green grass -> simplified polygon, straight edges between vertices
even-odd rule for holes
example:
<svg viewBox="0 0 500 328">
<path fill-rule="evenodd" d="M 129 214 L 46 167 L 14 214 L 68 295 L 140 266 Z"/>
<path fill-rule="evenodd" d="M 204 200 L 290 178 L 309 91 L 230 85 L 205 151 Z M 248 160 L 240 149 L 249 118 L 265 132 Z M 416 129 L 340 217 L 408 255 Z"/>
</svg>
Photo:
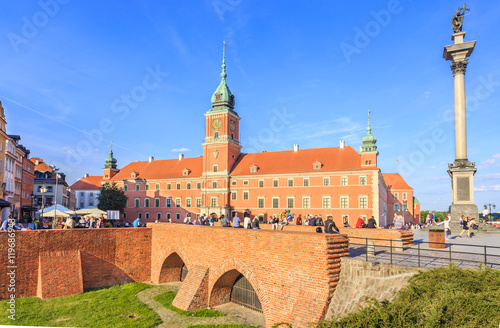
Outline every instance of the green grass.
<svg viewBox="0 0 500 328">
<path fill-rule="evenodd" d="M 172 302 L 176 296 L 176 292 L 168 291 L 164 293 L 156 296 L 153 299 L 161 304 L 166 308 L 170 310 L 174 311 L 179 314 L 187 316 L 200 317 L 213 317 L 226 316 L 226 314 L 220 312 L 215 310 L 209 309 L 201 309 L 193 311 L 185 311 L 177 308 L 172 305 Z"/>
<path fill-rule="evenodd" d="M 223 324 L 219 325 L 193 325 L 186 327 L 189 328 L 260 328 L 257 326 L 237 325 L 231 324 L 225 325 Z"/>
<path fill-rule="evenodd" d="M 401 290 L 393 301 L 378 302 L 372 299 L 370 304 L 356 312 L 332 321 L 325 321 L 316 325 L 317 328 L 342 327 L 469 327 L 498 327 L 500 323 L 500 271 L 488 268 L 476 270 L 462 269 L 450 264 L 450 267 L 435 269 L 419 273 L 411 278 L 407 287 Z"/>
<path fill-rule="evenodd" d="M 97 289 L 80 294 L 43 300 L 36 297 L 28 297 L 16 299 L 16 321 L 11 320 L 5 315 L 0 316 L 0 325 L 19 325 L 42 326 L 71 327 L 145 327 L 154 327 L 162 323 L 158 315 L 135 297 L 137 293 L 152 286 L 140 283 L 127 284 Z M 8 314 L 6 301 L 0 301 L 0 313 Z"/>
</svg>

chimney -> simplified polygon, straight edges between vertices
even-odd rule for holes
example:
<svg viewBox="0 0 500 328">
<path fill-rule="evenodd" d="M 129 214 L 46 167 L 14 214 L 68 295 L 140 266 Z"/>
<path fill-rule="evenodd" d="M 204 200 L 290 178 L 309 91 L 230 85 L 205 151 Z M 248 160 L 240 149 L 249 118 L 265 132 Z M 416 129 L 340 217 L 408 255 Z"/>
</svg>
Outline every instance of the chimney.
<svg viewBox="0 0 500 328">
<path fill-rule="evenodd" d="M 340 149 L 344 149 L 345 147 L 345 140 L 340 140 Z"/>
<path fill-rule="evenodd" d="M 154 159 L 154 157 L 153 156 L 149 156 L 149 163 L 151 163 Z"/>
<path fill-rule="evenodd" d="M 35 163 L 37 165 L 39 165 L 39 160 L 37 159 Z"/>
<path fill-rule="evenodd" d="M 84 178 L 88 178 L 89 176 L 89 175 L 87 172 L 85 175 L 84 173 Z"/>
<path fill-rule="evenodd" d="M 184 158 L 184 154 L 179 154 L 179 160 L 182 160 Z"/>
<path fill-rule="evenodd" d="M 294 152 L 298 152 L 299 148 L 299 145 L 298 144 L 294 144 Z"/>
</svg>

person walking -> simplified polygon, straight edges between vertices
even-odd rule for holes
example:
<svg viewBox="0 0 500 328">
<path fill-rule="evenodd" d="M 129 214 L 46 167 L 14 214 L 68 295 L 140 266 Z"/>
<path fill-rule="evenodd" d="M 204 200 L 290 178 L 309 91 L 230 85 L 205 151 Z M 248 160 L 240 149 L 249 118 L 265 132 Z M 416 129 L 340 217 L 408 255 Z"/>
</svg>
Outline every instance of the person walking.
<svg viewBox="0 0 500 328">
<path fill-rule="evenodd" d="M 467 218 L 462 216 L 462 231 L 459 236 L 461 238 L 463 233 L 466 232 L 467 232 L 468 237 L 470 238 L 470 231 L 469 222 Z"/>
</svg>

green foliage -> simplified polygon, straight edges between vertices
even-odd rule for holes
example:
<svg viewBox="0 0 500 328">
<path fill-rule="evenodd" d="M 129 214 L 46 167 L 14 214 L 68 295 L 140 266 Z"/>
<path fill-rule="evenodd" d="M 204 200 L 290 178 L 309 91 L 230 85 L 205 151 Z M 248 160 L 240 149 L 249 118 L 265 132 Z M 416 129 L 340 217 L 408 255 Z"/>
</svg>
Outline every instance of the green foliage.
<svg viewBox="0 0 500 328">
<path fill-rule="evenodd" d="M 488 267 L 484 269 L 480 266 L 479 270 L 461 269 L 452 264 L 447 268 L 441 268 L 419 273 L 411 278 L 407 287 L 401 290 L 396 298 L 392 302 L 384 301 L 379 303 L 373 298 L 368 305 L 356 312 L 330 322 L 326 321 L 317 324 L 315 328 L 338 327 L 459 327 L 498 327 L 500 320 L 500 270 L 495 270 Z"/>
<path fill-rule="evenodd" d="M 100 194 L 98 198 L 99 203 L 98 208 L 104 211 L 113 210 L 119 210 L 121 214 L 127 206 L 128 198 L 125 194 L 123 190 L 119 188 L 116 182 L 105 182 L 101 187 Z"/>
<path fill-rule="evenodd" d="M 166 308 L 170 310 L 174 311 L 179 314 L 187 316 L 200 317 L 213 317 L 226 316 L 226 314 L 220 312 L 215 310 L 210 309 L 201 309 L 193 311 L 185 311 L 177 308 L 172 305 L 172 303 L 176 295 L 176 292 L 168 291 L 164 293 L 156 296 L 153 299 L 161 304 Z"/>
<path fill-rule="evenodd" d="M 43 300 L 35 297 L 16 298 L 16 321 L 11 320 L 7 316 L 8 301 L 0 301 L 0 312 L 5 314 L 0 317 L 0 325 L 50 326 L 83 327 L 128 327 L 132 328 L 139 327 L 155 327 L 163 322 L 158 315 L 135 297 L 137 293 L 152 286 L 141 283 L 130 283 L 132 284 L 119 285 L 106 288 L 101 288 L 80 294 Z"/>
<path fill-rule="evenodd" d="M 272 328 L 293 328 L 291 324 L 284 322 L 279 322 L 281 323 L 277 323 L 272 326 Z"/>
<path fill-rule="evenodd" d="M 193 325 L 186 327 L 189 328 L 259 328 L 256 326 L 241 325 L 229 324 L 213 324 L 209 325 Z"/>
<path fill-rule="evenodd" d="M 447 216 L 449 214 L 445 211 L 434 211 L 424 210 L 426 211 L 421 211 L 420 216 L 421 222 L 424 223 L 426 222 L 427 215 L 431 212 L 436 215 L 436 219 L 439 223 L 439 221 L 443 221 Z"/>
</svg>

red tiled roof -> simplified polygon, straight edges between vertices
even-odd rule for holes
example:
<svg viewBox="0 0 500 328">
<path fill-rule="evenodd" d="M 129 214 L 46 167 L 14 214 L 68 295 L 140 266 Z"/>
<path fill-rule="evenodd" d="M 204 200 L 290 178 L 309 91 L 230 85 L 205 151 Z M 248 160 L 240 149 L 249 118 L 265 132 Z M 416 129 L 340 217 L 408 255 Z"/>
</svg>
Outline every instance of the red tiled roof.
<svg viewBox="0 0 500 328">
<path fill-rule="evenodd" d="M 115 175 L 110 179 L 113 181 L 117 181 L 131 179 L 131 173 L 134 171 L 138 173 L 137 178 L 142 179 L 169 178 L 180 178 L 185 177 L 182 172 L 185 168 L 191 171 L 188 177 L 197 177 L 201 176 L 203 168 L 203 157 L 195 157 L 193 158 L 173 159 L 146 161 L 132 162 L 124 167 Z"/>
<path fill-rule="evenodd" d="M 413 190 L 413 188 L 409 186 L 402 176 L 397 173 L 384 173 L 382 174 L 386 184 L 389 189 L 402 189 Z"/>
<path fill-rule="evenodd" d="M 32 161 L 35 165 L 35 171 L 43 171 L 41 172 L 48 171 L 52 171 L 48 164 L 45 163 L 41 158 L 37 157 L 33 157 L 29 160 Z M 36 164 L 37 162 L 38 160 L 38 165 Z"/>
<path fill-rule="evenodd" d="M 361 170 L 361 163 L 360 154 L 355 151 L 352 147 L 348 146 L 344 148 L 337 147 L 308 149 L 299 149 L 296 153 L 292 150 L 283 151 L 242 154 L 239 156 L 231 175 L 250 175 L 250 167 L 254 164 L 259 168 L 255 174 L 275 174 L 286 173 L 319 172 L 325 172 L 349 170 Z M 313 164 L 318 160 L 322 165 L 319 170 L 313 170 Z"/>
<path fill-rule="evenodd" d="M 87 176 L 89 177 L 84 177 L 79 180 L 69 187 L 73 190 L 100 190 L 101 186 L 102 176 Z"/>
</svg>

